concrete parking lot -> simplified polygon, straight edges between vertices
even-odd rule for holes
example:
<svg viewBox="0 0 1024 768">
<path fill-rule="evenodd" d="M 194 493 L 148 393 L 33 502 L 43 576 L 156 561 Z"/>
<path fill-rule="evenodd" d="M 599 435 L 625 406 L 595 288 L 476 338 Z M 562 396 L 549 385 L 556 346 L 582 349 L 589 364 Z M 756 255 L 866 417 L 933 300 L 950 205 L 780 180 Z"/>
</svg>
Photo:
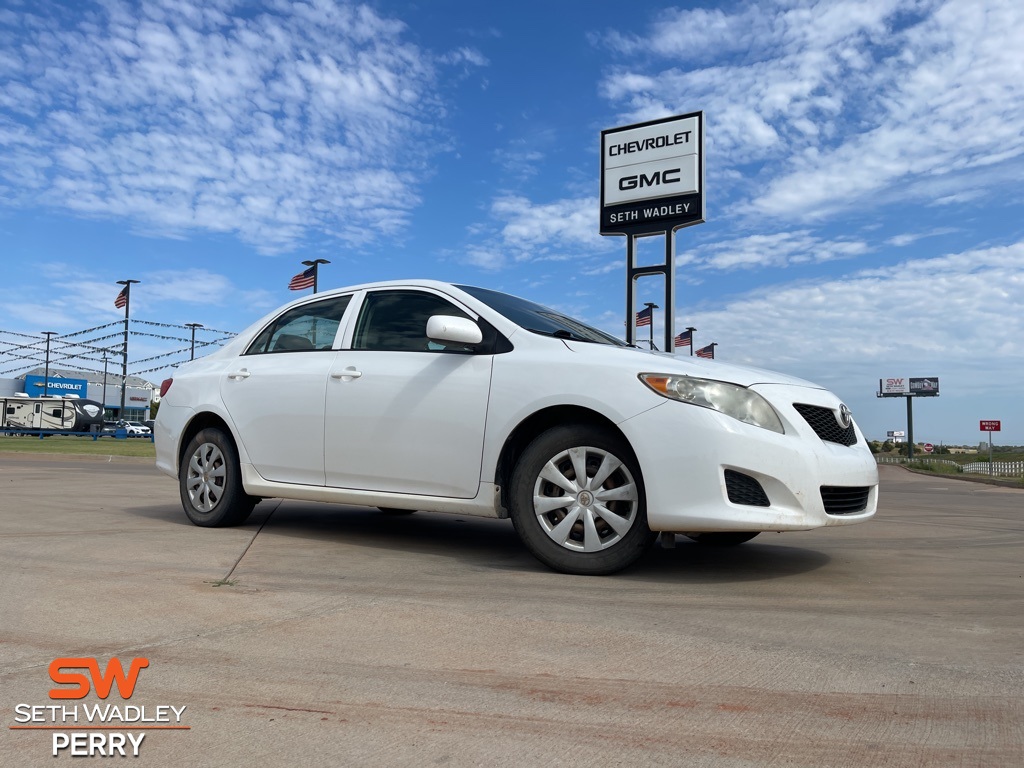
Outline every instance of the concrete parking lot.
<svg viewBox="0 0 1024 768">
<path fill-rule="evenodd" d="M 143 460 L 0 456 L 0 714 L 4 724 L 0 766 L 51 765 L 56 732 L 145 733 L 136 764 L 159 766 L 347 765 L 998 766 L 1024 765 L 1024 492 L 882 468 L 882 502 L 878 517 L 867 525 L 760 537 L 738 548 L 712 551 L 680 538 L 675 549 L 656 548 L 630 572 L 600 579 L 548 572 L 524 551 L 508 522 L 424 513 L 393 517 L 368 509 L 295 502 L 264 501 L 242 529 L 205 530 L 187 523 L 174 484 Z M 112 657 L 148 659 L 129 701 L 113 690 L 106 704 L 186 709 L 160 727 L 95 729 L 80 721 L 16 729 L 25 706 L 104 704 L 94 692 L 80 701 L 49 698 L 51 660 L 96 657 L 102 667 Z"/>
</svg>

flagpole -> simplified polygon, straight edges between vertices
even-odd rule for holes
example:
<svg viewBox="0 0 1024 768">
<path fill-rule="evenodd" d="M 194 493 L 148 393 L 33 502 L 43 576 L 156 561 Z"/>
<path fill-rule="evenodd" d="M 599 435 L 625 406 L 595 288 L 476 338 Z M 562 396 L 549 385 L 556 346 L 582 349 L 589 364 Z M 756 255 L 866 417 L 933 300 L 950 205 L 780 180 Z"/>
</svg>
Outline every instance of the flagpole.
<svg viewBox="0 0 1024 768">
<path fill-rule="evenodd" d="M 653 310 L 659 308 L 659 306 L 652 302 L 645 302 L 645 307 L 650 310 L 651 317 L 651 321 L 649 327 L 649 346 L 652 351 L 654 349 L 653 338 Z"/>
<path fill-rule="evenodd" d="M 132 284 L 136 284 L 141 281 L 131 279 L 118 281 L 116 283 L 124 286 L 125 302 L 124 336 L 123 341 L 122 370 L 122 377 L 119 416 L 120 420 L 125 418 L 125 409 L 127 378 L 127 368 L 129 340 L 130 289 Z"/>
<path fill-rule="evenodd" d="M 317 259 L 313 260 L 305 260 L 301 263 L 306 266 L 311 266 L 313 269 L 313 293 L 316 294 L 318 290 L 318 266 L 321 264 L 327 264 L 332 263 L 328 260 L 324 259 Z"/>
<path fill-rule="evenodd" d="M 695 342 L 693 334 L 697 329 L 693 327 L 687 327 L 687 331 L 690 335 L 689 353 L 691 357 L 694 355 L 694 350 Z"/>
</svg>

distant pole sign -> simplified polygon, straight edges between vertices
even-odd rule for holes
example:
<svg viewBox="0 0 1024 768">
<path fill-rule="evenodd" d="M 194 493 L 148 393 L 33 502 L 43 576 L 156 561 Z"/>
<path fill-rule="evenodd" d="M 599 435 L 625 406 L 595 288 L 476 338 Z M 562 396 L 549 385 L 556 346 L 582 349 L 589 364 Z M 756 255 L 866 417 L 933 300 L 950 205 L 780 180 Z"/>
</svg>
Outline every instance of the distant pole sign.
<svg viewBox="0 0 1024 768">
<path fill-rule="evenodd" d="M 660 234 L 704 221 L 704 130 L 703 111 L 601 131 L 601 235 L 625 234 L 630 235 Z"/>
<path fill-rule="evenodd" d="M 935 396 L 939 396 L 939 379 L 935 377 L 920 377 L 916 378 L 898 377 L 880 378 L 877 397 L 883 398 L 896 397 L 906 397 L 907 419 L 907 431 L 908 457 L 913 458 L 914 449 L 913 428 L 913 412 L 912 403 L 914 398 Z M 927 447 L 926 452 L 932 452 Z"/>
<path fill-rule="evenodd" d="M 997 432 L 1001 431 L 1001 420 L 980 420 L 980 431 L 985 432 Z"/>
<path fill-rule="evenodd" d="M 934 449 L 934 448 L 933 444 L 929 443 L 925 443 L 927 444 L 924 444 L 923 448 L 926 453 L 932 453 Z"/>
</svg>

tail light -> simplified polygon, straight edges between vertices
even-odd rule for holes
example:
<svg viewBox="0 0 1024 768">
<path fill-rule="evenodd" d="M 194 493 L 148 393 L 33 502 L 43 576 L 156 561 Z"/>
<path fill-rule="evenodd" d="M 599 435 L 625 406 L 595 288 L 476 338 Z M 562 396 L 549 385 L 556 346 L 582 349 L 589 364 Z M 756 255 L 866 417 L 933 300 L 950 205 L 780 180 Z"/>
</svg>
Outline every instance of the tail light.
<svg viewBox="0 0 1024 768">
<path fill-rule="evenodd" d="M 163 398 L 169 390 L 173 382 L 173 378 L 167 378 L 161 383 L 160 388 L 160 397 Z"/>
</svg>

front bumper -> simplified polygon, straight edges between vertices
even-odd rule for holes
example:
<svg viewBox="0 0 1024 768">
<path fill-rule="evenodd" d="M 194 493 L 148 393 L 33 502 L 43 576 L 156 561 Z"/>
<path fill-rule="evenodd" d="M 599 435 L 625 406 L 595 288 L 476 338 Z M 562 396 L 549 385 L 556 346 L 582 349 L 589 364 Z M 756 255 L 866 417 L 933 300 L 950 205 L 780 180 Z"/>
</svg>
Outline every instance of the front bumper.
<svg viewBox="0 0 1024 768">
<path fill-rule="evenodd" d="M 793 406 L 794 402 L 838 410 L 841 402 L 826 390 L 785 385 L 754 385 L 753 389 L 767 398 L 784 422 L 785 435 L 748 425 L 710 409 L 668 401 L 619 425 L 637 453 L 645 484 L 649 526 L 652 530 L 678 532 L 806 530 L 826 526 L 863 522 L 875 514 L 878 497 L 877 465 L 858 429 L 856 445 L 846 446 L 822 440 Z M 727 469 L 753 479 L 763 489 L 767 505 L 730 502 L 726 479 Z M 848 489 L 860 489 L 865 497 L 864 509 L 829 515 L 822 497 L 823 486 L 829 498 Z"/>
</svg>

